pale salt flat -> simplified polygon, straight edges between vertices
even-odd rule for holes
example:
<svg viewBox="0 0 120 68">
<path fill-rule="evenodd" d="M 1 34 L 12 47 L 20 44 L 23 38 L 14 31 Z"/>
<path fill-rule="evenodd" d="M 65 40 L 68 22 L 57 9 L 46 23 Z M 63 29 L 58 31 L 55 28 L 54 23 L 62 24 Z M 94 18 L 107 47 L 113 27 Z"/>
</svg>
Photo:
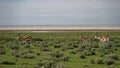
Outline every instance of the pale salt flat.
<svg viewBox="0 0 120 68">
<path fill-rule="evenodd" d="M 0 26 L 0 30 L 30 30 L 37 31 L 35 30 L 42 31 L 50 31 L 54 30 L 52 31 L 57 30 L 55 31 L 59 30 L 57 31 L 62 30 L 64 30 L 62 31 L 67 30 L 120 30 L 120 26 L 116 25 L 118 26 L 64 26 L 60 25 L 62 26 Z"/>
</svg>

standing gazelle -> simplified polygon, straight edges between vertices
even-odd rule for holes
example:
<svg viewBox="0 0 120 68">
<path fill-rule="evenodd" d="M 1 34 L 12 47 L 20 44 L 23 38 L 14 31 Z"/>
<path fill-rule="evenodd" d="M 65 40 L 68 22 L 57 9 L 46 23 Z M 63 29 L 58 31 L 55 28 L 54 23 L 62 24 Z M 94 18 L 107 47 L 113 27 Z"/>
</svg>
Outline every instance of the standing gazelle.
<svg viewBox="0 0 120 68">
<path fill-rule="evenodd" d="M 21 42 L 25 44 L 26 43 L 30 43 L 32 40 L 32 36 L 20 36 L 20 32 L 17 37 L 18 40 L 21 41 L 23 41 Z"/>
<path fill-rule="evenodd" d="M 83 45 L 85 42 L 90 42 L 91 43 L 93 39 L 92 37 L 88 36 L 84 36 L 80 35 L 80 39 L 83 41 Z"/>
<path fill-rule="evenodd" d="M 110 40 L 111 39 L 110 36 L 106 35 L 98 36 L 96 34 L 95 38 L 99 40 L 101 40 L 99 41 L 103 44 L 104 43 L 108 43 Z"/>
</svg>

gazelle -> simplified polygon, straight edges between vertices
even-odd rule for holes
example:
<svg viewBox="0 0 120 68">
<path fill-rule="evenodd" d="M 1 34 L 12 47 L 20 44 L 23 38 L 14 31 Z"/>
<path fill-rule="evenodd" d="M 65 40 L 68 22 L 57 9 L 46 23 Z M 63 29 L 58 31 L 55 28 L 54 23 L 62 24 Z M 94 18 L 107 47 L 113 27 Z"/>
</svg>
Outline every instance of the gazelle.
<svg viewBox="0 0 120 68">
<path fill-rule="evenodd" d="M 111 36 L 107 35 L 97 36 L 96 34 L 95 38 L 99 40 L 100 40 L 100 41 L 102 44 L 106 42 L 107 44 L 109 42 L 111 38 L 109 37 Z"/>
<path fill-rule="evenodd" d="M 30 43 L 32 40 L 32 36 L 20 36 L 20 34 L 18 34 L 17 38 L 18 40 L 23 42 L 24 44 L 28 42 Z"/>
<path fill-rule="evenodd" d="M 92 42 L 93 38 L 89 36 L 84 36 L 80 35 L 80 37 L 83 42 L 83 43 L 88 42 Z"/>
</svg>

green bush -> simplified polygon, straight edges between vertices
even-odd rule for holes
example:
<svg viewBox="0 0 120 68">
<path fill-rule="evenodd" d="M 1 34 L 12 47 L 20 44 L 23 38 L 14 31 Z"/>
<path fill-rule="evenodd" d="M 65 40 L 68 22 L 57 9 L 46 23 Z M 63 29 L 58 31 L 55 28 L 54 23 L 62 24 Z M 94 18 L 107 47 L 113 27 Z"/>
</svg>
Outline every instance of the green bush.
<svg viewBox="0 0 120 68">
<path fill-rule="evenodd" d="M 68 46 L 67 49 L 74 49 L 74 47 L 72 46 Z"/>
<path fill-rule="evenodd" d="M 54 48 L 60 48 L 62 46 L 60 44 L 56 44 L 55 43 Z"/>
<path fill-rule="evenodd" d="M 95 48 L 99 48 L 99 45 L 95 44 L 97 45 L 92 45 L 91 47 Z"/>
<path fill-rule="evenodd" d="M 25 50 L 21 51 L 15 51 L 11 54 L 14 56 L 18 58 L 29 58 L 27 59 L 31 58 L 31 59 L 35 57 L 33 53 L 32 55 L 33 51 L 31 50 Z"/>
<path fill-rule="evenodd" d="M 26 48 L 30 48 L 31 47 L 30 44 L 27 44 L 23 46 Z"/>
<path fill-rule="evenodd" d="M 78 56 L 82 59 L 85 59 L 85 57 L 86 59 L 85 54 L 80 54 L 80 56 Z"/>
<path fill-rule="evenodd" d="M 101 53 L 100 54 L 99 56 L 101 57 L 104 57 L 105 55 Z"/>
<path fill-rule="evenodd" d="M 74 48 L 78 48 L 78 45 L 76 44 L 73 45 Z"/>
<path fill-rule="evenodd" d="M 33 68 L 42 68 L 37 64 L 35 64 Z"/>
<path fill-rule="evenodd" d="M 91 51 L 91 47 L 86 47 L 86 50 Z"/>
<path fill-rule="evenodd" d="M 34 41 L 44 41 L 40 38 L 33 38 Z"/>
<path fill-rule="evenodd" d="M 114 54 L 110 54 L 112 55 L 109 55 L 110 60 L 111 59 L 118 60 L 118 56 Z"/>
<path fill-rule="evenodd" d="M 63 56 L 63 53 L 59 51 L 55 51 L 57 52 L 51 53 L 51 55 L 52 57 L 59 58 Z"/>
<path fill-rule="evenodd" d="M 30 49 L 26 49 L 28 50 L 23 50 L 19 51 L 21 54 L 22 55 L 29 53 L 34 53 L 34 51 Z"/>
<path fill-rule="evenodd" d="M 34 59 L 35 57 L 35 55 L 33 54 L 25 54 L 21 57 L 27 59 Z"/>
<path fill-rule="evenodd" d="M 113 50 L 109 49 L 102 48 L 98 49 L 98 52 L 105 54 L 109 54 L 113 53 Z"/>
<path fill-rule="evenodd" d="M 56 68 L 67 68 L 65 64 L 63 63 L 57 63 L 56 66 Z"/>
<path fill-rule="evenodd" d="M 92 51 L 87 50 L 82 53 L 87 56 L 89 56 L 97 54 L 93 51 Z"/>
<path fill-rule="evenodd" d="M 70 54 L 74 54 L 78 53 L 74 50 L 70 51 Z"/>
<path fill-rule="evenodd" d="M 61 51 L 65 51 L 67 49 L 67 45 L 65 45 L 61 47 Z"/>
<path fill-rule="evenodd" d="M 15 62 L 10 60 L 2 60 L 0 63 L 1 64 L 11 65 L 15 65 Z"/>
<path fill-rule="evenodd" d="M 85 49 L 87 47 L 85 45 L 81 45 L 80 44 L 79 49 Z"/>
<path fill-rule="evenodd" d="M 37 64 L 35 64 L 34 68 L 39 68 L 37 67 L 41 68 L 43 67 L 46 68 L 56 68 L 56 64 L 54 60 L 52 58 L 48 57 L 44 58 L 46 57 L 42 58 L 41 58 Z"/>
<path fill-rule="evenodd" d="M 96 64 L 104 64 L 104 60 L 100 58 L 96 59 Z"/>
<path fill-rule="evenodd" d="M 5 55 L 6 53 L 6 52 L 5 48 L 0 48 L 0 53 L 1 55 Z"/>
<path fill-rule="evenodd" d="M 93 64 L 95 64 L 95 60 L 91 60 L 89 61 Z"/>
<path fill-rule="evenodd" d="M 64 61 L 69 61 L 69 58 L 71 57 L 67 56 L 63 56 L 62 59 Z"/>
<path fill-rule="evenodd" d="M 4 46 L 2 45 L 0 45 L 0 48 L 4 48 Z"/>
<path fill-rule="evenodd" d="M 44 68 L 56 68 L 56 63 L 53 61 L 48 61 L 50 62 L 46 62 L 44 65 Z"/>
<path fill-rule="evenodd" d="M 108 59 L 107 61 L 106 59 L 106 64 L 109 65 L 111 65 L 115 63 L 113 59 Z"/>
<path fill-rule="evenodd" d="M 40 52 L 36 52 L 36 55 L 39 56 L 40 54 Z"/>
<path fill-rule="evenodd" d="M 100 58 L 96 58 L 98 59 L 93 59 L 89 61 L 93 64 L 104 64 L 104 59 Z"/>
<path fill-rule="evenodd" d="M 48 47 L 42 47 L 41 50 L 43 51 L 47 51 L 48 52 L 52 50 Z"/>
<path fill-rule="evenodd" d="M 20 47 L 17 45 L 11 45 L 10 48 L 14 50 L 18 50 Z"/>
<path fill-rule="evenodd" d="M 19 53 L 14 53 L 13 55 L 18 58 L 22 57 L 21 56 L 21 54 Z"/>
</svg>

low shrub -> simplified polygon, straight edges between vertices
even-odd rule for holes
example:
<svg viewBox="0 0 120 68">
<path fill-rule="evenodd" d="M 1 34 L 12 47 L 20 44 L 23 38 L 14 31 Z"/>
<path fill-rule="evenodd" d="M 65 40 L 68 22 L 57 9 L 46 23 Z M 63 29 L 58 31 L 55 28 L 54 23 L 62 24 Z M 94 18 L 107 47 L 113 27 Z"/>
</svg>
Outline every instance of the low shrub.
<svg viewBox="0 0 120 68">
<path fill-rule="evenodd" d="M 26 48 L 30 48 L 31 47 L 30 44 L 27 44 L 23 46 Z"/>
<path fill-rule="evenodd" d="M 56 63 L 53 61 L 48 61 L 50 62 L 46 62 L 44 65 L 44 68 L 56 68 Z"/>
<path fill-rule="evenodd" d="M 118 60 L 118 56 L 114 54 L 110 54 L 112 55 L 109 55 L 110 60 L 111 59 Z"/>
<path fill-rule="evenodd" d="M 21 56 L 21 54 L 19 53 L 15 53 L 14 55 L 15 57 L 20 58 Z"/>
<path fill-rule="evenodd" d="M 1 55 L 5 55 L 6 53 L 6 52 L 5 48 L 0 48 L 0 53 Z"/>
<path fill-rule="evenodd" d="M 78 53 L 74 50 L 70 51 L 70 54 L 74 54 Z"/>
<path fill-rule="evenodd" d="M 96 45 L 91 46 L 94 48 L 99 48 L 99 45 L 96 44 Z"/>
<path fill-rule="evenodd" d="M 18 50 L 20 47 L 17 45 L 11 45 L 10 48 L 14 50 Z"/>
<path fill-rule="evenodd" d="M 91 60 L 89 61 L 93 64 L 95 64 L 95 60 Z"/>
<path fill-rule="evenodd" d="M 18 58 L 28 58 L 29 59 L 30 58 L 31 59 L 35 57 L 34 54 L 31 54 L 35 52 L 31 50 L 24 50 L 22 51 L 15 51 L 11 54 L 14 56 Z"/>
<path fill-rule="evenodd" d="M 61 47 L 61 51 L 65 51 L 66 50 L 68 46 L 66 45 L 65 45 Z"/>
<path fill-rule="evenodd" d="M 95 64 L 104 64 L 104 60 L 100 58 L 98 60 L 97 58 L 95 62 L 97 63 Z"/>
<path fill-rule="evenodd" d="M 101 53 L 99 56 L 102 57 L 106 56 L 105 55 Z"/>
<path fill-rule="evenodd" d="M 48 47 L 44 47 L 40 49 L 43 51 L 47 51 L 47 52 L 52 50 Z"/>
<path fill-rule="evenodd" d="M 67 56 L 63 56 L 62 59 L 64 61 L 69 61 L 69 58 L 71 57 Z"/>
<path fill-rule="evenodd" d="M 59 51 L 55 51 L 57 52 L 51 53 L 51 55 L 52 57 L 59 58 L 63 56 L 63 53 Z"/>
<path fill-rule="evenodd" d="M 42 68 L 37 64 L 35 64 L 33 68 Z"/>
<path fill-rule="evenodd" d="M 104 47 L 102 48 L 109 49 L 113 46 L 111 45 L 104 45 Z"/>
<path fill-rule="evenodd" d="M 44 41 L 40 38 L 33 38 L 34 41 Z"/>
<path fill-rule="evenodd" d="M 1 64 L 11 65 L 15 65 L 15 62 L 14 61 L 6 60 L 2 60 L 0 63 Z"/>
<path fill-rule="evenodd" d="M 87 46 L 82 45 L 78 47 L 81 49 L 85 49 L 86 47 Z"/>
<path fill-rule="evenodd" d="M 39 68 L 37 67 L 41 68 L 43 67 L 46 68 L 56 68 L 56 64 L 54 60 L 52 58 L 48 57 L 44 58 L 46 57 L 42 58 L 41 58 L 37 64 L 35 64 L 34 68 Z"/>
<path fill-rule="evenodd" d="M 113 46 L 120 47 L 120 43 L 117 43 Z"/>
<path fill-rule="evenodd" d="M 62 46 L 60 44 L 56 44 L 55 43 L 54 48 L 60 48 Z"/>
<path fill-rule="evenodd" d="M 80 56 L 78 56 L 82 59 L 85 59 L 86 58 L 84 54 L 80 54 Z"/>
<path fill-rule="evenodd" d="M 4 46 L 0 44 L 0 48 L 4 48 Z"/>
<path fill-rule="evenodd" d="M 98 59 L 93 59 L 89 61 L 93 64 L 104 64 L 104 59 L 100 58 L 96 58 Z"/>
<path fill-rule="evenodd" d="M 74 47 L 72 46 L 68 46 L 67 49 L 74 49 Z"/>
<path fill-rule="evenodd" d="M 86 50 L 91 51 L 92 48 L 90 47 L 86 47 Z"/>
<path fill-rule="evenodd" d="M 76 44 L 74 44 L 73 47 L 76 48 L 79 46 Z"/>
<path fill-rule="evenodd" d="M 34 59 L 35 57 L 35 55 L 33 54 L 26 54 L 22 56 L 22 58 L 29 59 Z"/>
<path fill-rule="evenodd" d="M 114 52 L 112 49 L 106 49 L 104 54 L 110 54 Z"/>
<path fill-rule="evenodd" d="M 36 52 L 36 55 L 39 56 L 40 54 L 40 52 Z"/>
<path fill-rule="evenodd" d="M 109 54 L 113 53 L 113 50 L 109 49 L 101 48 L 97 51 L 104 54 Z"/>
<path fill-rule="evenodd" d="M 25 54 L 29 53 L 33 53 L 35 52 L 31 49 L 27 49 L 27 50 L 20 51 L 20 53 L 24 55 Z"/>
<path fill-rule="evenodd" d="M 108 59 L 107 61 L 106 59 L 106 64 L 109 65 L 111 65 L 115 63 L 113 59 Z"/>
<path fill-rule="evenodd" d="M 93 51 L 91 51 L 87 50 L 82 53 L 85 54 L 87 56 L 93 55 L 97 54 Z"/>
<path fill-rule="evenodd" d="M 56 66 L 56 68 L 67 68 L 65 64 L 63 63 L 57 63 Z"/>
</svg>

